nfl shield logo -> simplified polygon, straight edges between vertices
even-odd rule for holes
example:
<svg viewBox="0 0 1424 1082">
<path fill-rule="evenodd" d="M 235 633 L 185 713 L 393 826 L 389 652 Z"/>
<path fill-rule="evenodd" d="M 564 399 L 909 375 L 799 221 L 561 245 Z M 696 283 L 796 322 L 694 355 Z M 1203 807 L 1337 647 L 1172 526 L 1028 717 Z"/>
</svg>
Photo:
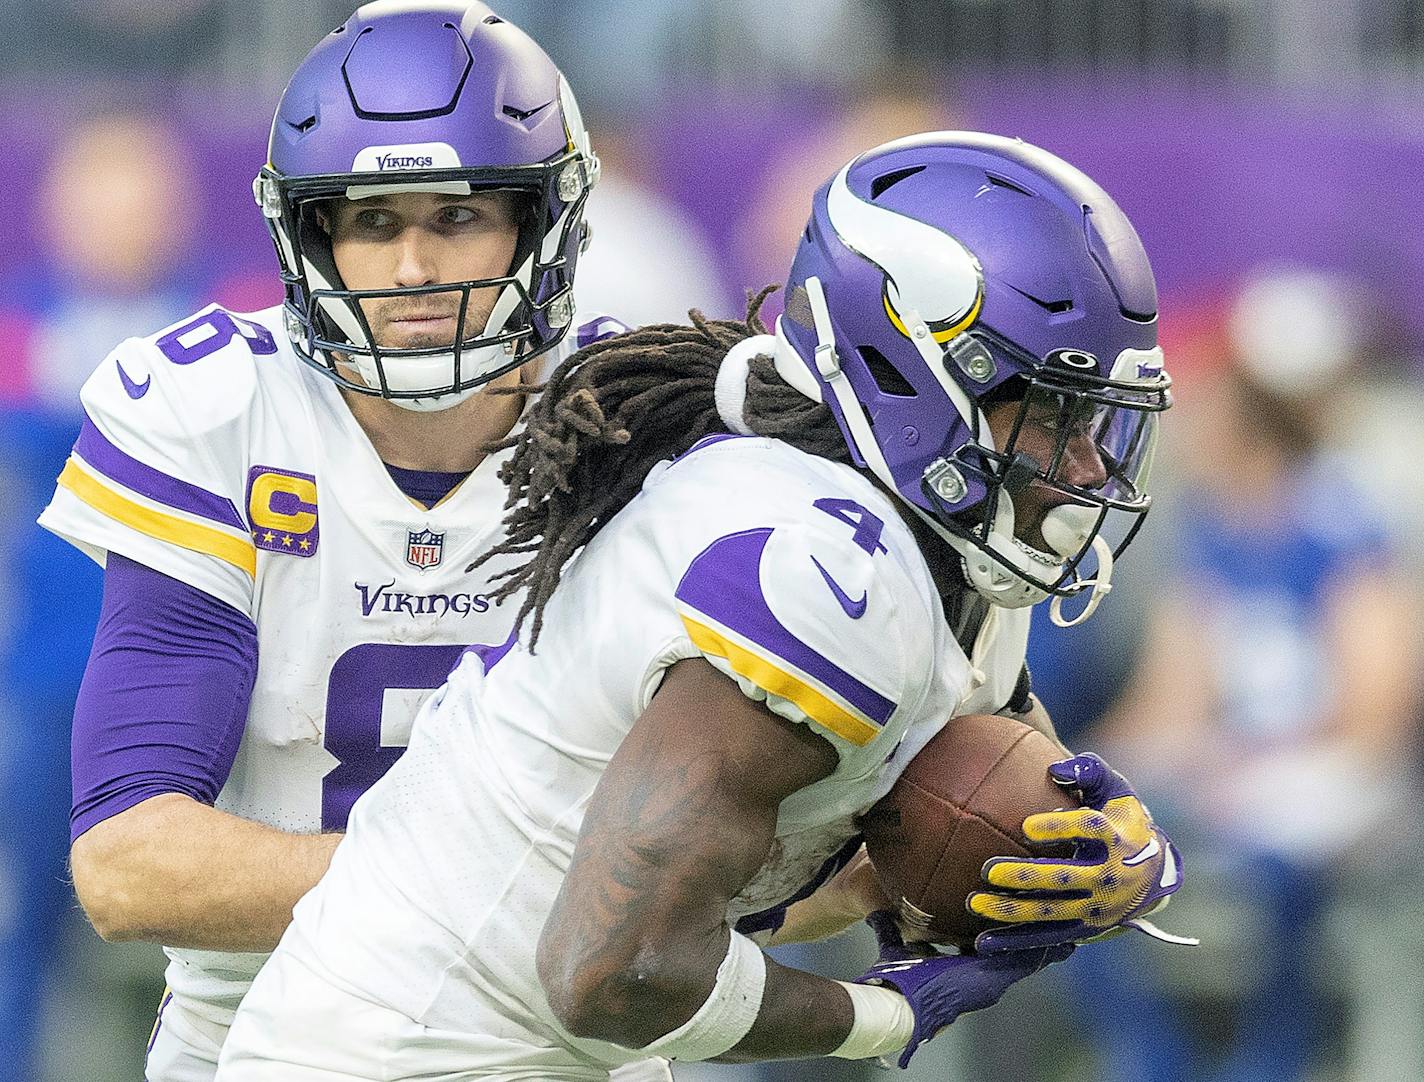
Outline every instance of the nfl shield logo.
<svg viewBox="0 0 1424 1082">
<path fill-rule="evenodd" d="M 409 565 L 422 570 L 440 565 L 443 555 L 444 533 L 436 533 L 428 529 L 416 531 L 408 531 L 408 542 L 406 560 Z"/>
</svg>

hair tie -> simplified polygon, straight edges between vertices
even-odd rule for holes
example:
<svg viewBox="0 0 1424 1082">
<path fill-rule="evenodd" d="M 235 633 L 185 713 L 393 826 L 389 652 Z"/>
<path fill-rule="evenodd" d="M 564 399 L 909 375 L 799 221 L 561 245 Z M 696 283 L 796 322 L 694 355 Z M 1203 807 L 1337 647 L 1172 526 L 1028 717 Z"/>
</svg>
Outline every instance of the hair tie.
<svg viewBox="0 0 1424 1082">
<path fill-rule="evenodd" d="M 755 435 L 753 431 L 746 423 L 743 416 L 746 401 L 750 362 L 756 356 L 772 354 L 775 339 L 770 335 L 759 335 L 743 339 L 730 349 L 720 364 L 715 383 L 715 405 L 722 422 L 731 432 L 741 435 Z"/>
</svg>

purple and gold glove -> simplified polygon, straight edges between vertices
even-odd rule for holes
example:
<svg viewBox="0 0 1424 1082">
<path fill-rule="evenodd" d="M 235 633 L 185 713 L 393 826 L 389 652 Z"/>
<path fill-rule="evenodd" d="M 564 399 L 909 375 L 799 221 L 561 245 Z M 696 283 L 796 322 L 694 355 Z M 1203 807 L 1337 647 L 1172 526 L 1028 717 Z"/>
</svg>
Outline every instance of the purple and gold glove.
<svg viewBox="0 0 1424 1082">
<path fill-rule="evenodd" d="M 1034 843 L 1070 842 L 1075 845 L 1072 858 L 995 858 L 985 863 L 983 879 L 999 890 L 972 893 L 966 901 L 971 912 L 1012 926 L 983 932 L 975 940 L 976 951 L 991 953 L 1094 940 L 1133 926 L 1167 942 L 1193 944 L 1197 941 L 1166 934 L 1144 919 L 1164 906 L 1182 883 L 1182 862 L 1174 845 L 1153 820 L 1126 780 L 1095 754 L 1085 753 L 1049 767 L 1050 776 L 1060 787 L 1078 792 L 1084 807 L 1030 816 L 1023 822 L 1024 835 Z"/>
<path fill-rule="evenodd" d="M 880 947 L 880 960 L 854 982 L 893 987 L 906 997 L 914 1017 L 913 1035 L 898 1059 L 899 1068 L 906 1068 L 917 1048 L 965 1013 L 993 1005 L 1013 983 L 1069 956 L 1074 948 L 1070 943 L 1042 949 L 987 956 L 969 954 L 944 956 L 923 945 L 906 946 L 893 916 L 888 910 L 870 914 L 866 920 L 876 934 Z"/>
</svg>

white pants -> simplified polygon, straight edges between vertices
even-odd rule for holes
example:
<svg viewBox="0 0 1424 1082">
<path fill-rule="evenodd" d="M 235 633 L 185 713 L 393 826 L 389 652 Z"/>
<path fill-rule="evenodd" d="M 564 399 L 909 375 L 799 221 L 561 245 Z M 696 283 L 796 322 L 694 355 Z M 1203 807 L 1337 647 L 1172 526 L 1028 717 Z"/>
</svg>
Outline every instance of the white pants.
<svg viewBox="0 0 1424 1082">
<path fill-rule="evenodd" d="M 216 1074 L 220 1050 L 228 1028 L 190 1014 L 165 990 L 149 1045 L 145 1063 L 145 1082 L 212 1082 Z"/>
<path fill-rule="evenodd" d="M 223 1046 L 215 1082 L 525 1082 L 608 1082 L 671 1082 L 672 1076 L 666 1060 L 652 1059 L 609 1070 L 578 1058 L 565 1048 L 476 1033 L 435 1030 L 396 1012 L 341 991 L 288 953 L 279 951 L 263 968 L 254 987 L 262 993 L 245 1001 Z"/>
</svg>

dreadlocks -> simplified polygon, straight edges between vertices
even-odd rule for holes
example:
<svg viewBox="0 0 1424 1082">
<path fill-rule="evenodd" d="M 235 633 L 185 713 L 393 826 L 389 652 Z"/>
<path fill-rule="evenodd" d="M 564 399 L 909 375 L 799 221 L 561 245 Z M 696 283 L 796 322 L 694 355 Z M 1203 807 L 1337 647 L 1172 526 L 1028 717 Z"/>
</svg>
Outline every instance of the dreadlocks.
<svg viewBox="0 0 1424 1082">
<path fill-rule="evenodd" d="M 509 487 L 506 539 L 471 565 L 471 569 L 499 555 L 532 554 L 526 562 L 492 577 L 504 580 L 492 593 L 497 601 L 527 590 L 515 622 L 516 632 L 532 614 L 531 647 L 541 632 L 543 612 L 569 560 L 638 493 L 648 472 L 658 462 L 676 457 L 709 434 L 728 431 L 715 406 L 715 380 L 724 355 L 739 341 L 766 331 L 757 313 L 774 286 L 750 297 L 745 321 L 708 320 L 696 309 L 689 313 L 691 325 L 655 324 L 591 344 L 561 363 L 542 388 L 522 431 L 494 449 L 515 448 L 499 476 Z M 850 455 L 830 409 L 788 386 L 776 372 L 769 356 L 752 360 L 743 419 L 756 434 L 779 438 L 808 453 L 847 462 Z"/>
</svg>

